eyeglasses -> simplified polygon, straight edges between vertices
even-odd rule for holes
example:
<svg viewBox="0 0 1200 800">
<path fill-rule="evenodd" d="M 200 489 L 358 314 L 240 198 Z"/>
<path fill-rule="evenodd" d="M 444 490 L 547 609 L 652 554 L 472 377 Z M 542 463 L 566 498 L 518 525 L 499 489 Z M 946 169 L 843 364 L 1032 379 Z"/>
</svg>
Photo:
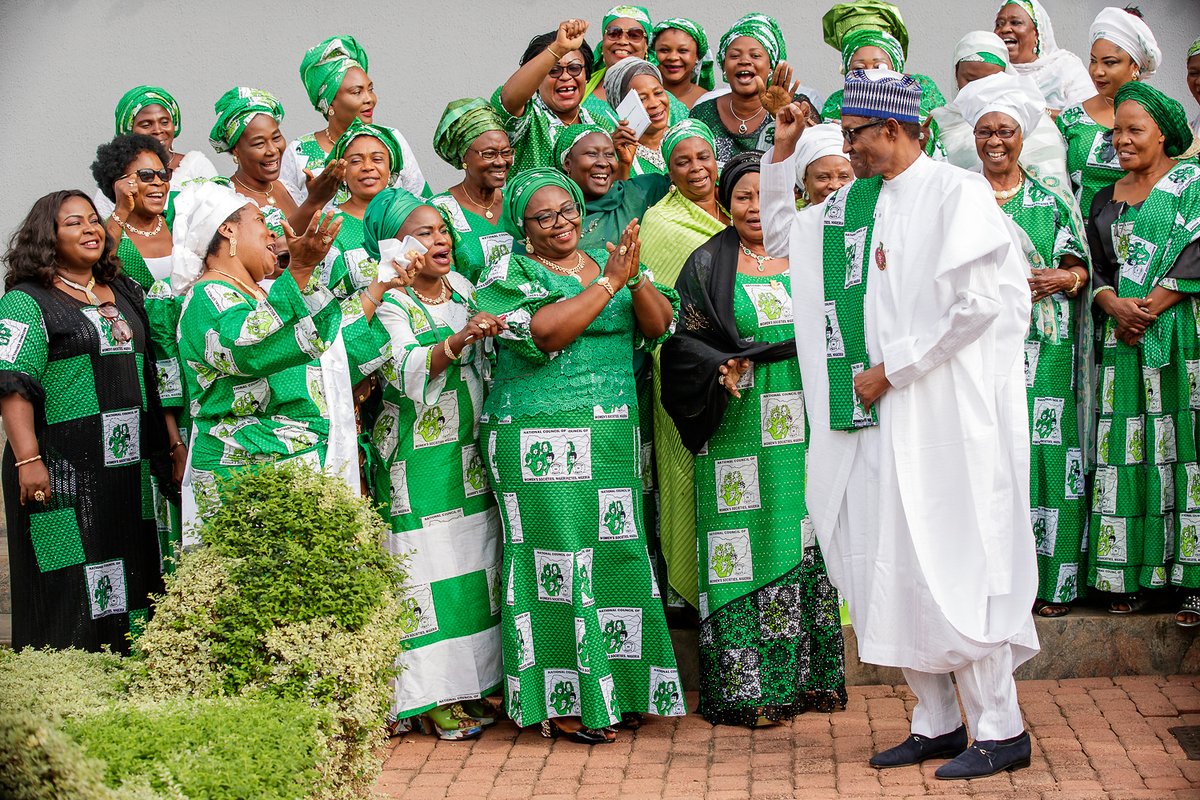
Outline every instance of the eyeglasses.
<svg viewBox="0 0 1200 800">
<path fill-rule="evenodd" d="M 867 129 L 885 124 L 887 120 L 882 118 L 853 128 L 842 128 L 841 132 L 845 142 L 851 145 L 854 144 L 859 133 Z"/>
<path fill-rule="evenodd" d="M 976 139 L 982 140 L 986 140 L 990 139 L 994 136 L 998 137 L 1003 140 L 1008 140 L 1013 138 L 1017 133 L 1016 129 L 1006 128 L 995 129 L 995 130 L 985 128 L 974 130 L 974 135 Z"/>
<path fill-rule="evenodd" d="M 549 71 L 549 76 L 553 78 L 558 78 L 565 72 L 572 77 L 577 77 L 584 72 L 585 67 L 582 62 L 575 61 L 566 65 L 556 64 Z"/>
<path fill-rule="evenodd" d="M 468 149 L 477 154 L 485 161 L 493 161 L 498 158 L 502 158 L 506 161 L 510 161 L 514 158 L 515 150 L 511 147 L 503 149 L 490 148 L 485 150 L 479 150 L 473 147 Z"/>
<path fill-rule="evenodd" d="M 580 218 L 580 209 L 577 204 L 570 202 L 565 205 L 557 211 L 546 211 L 538 214 L 532 217 L 526 217 L 524 221 L 536 221 L 541 228 L 547 230 L 551 229 L 556 226 L 559 216 L 570 223 Z"/>
<path fill-rule="evenodd" d="M 119 310 L 113 302 L 105 302 L 97 307 L 98 314 L 108 323 L 113 340 L 119 344 L 128 343 L 132 338 L 132 330 L 127 321 L 122 318 Z"/>
<path fill-rule="evenodd" d="M 609 39 L 618 39 L 623 36 L 631 42 L 642 42 L 646 37 L 644 29 L 639 26 L 627 29 L 622 28 L 614 25 L 606 29 L 605 33 L 605 37 Z"/>
<path fill-rule="evenodd" d="M 121 178 L 129 177 L 134 174 L 141 183 L 151 183 L 156 176 L 162 181 L 169 183 L 173 173 L 173 169 L 169 168 L 165 168 L 160 170 L 155 170 L 147 168 L 143 168 L 124 174 Z"/>
</svg>

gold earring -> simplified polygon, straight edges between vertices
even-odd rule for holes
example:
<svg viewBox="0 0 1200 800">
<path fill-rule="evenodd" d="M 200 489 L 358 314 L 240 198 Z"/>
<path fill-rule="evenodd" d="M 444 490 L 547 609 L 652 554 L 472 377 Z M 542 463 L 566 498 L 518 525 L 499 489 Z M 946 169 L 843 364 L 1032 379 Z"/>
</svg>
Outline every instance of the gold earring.
<svg viewBox="0 0 1200 800">
<path fill-rule="evenodd" d="M 236 155 L 232 155 L 232 160 L 235 166 L 236 167 L 240 167 L 240 162 L 237 156 Z"/>
<path fill-rule="evenodd" d="M 230 256 L 236 256 L 236 247 L 237 243 L 235 237 L 231 236 L 230 239 Z"/>
<path fill-rule="evenodd" d="M 534 255 L 534 249 L 529 238 L 527 236 L 524 241 L 525 251 L 530 255 Z"/>
<path fill-rule="evenodd" d="M 467 167 L 466 163 L 464 160 L 461 165 L 461 168 L 465 170 Z"/>
</svg>

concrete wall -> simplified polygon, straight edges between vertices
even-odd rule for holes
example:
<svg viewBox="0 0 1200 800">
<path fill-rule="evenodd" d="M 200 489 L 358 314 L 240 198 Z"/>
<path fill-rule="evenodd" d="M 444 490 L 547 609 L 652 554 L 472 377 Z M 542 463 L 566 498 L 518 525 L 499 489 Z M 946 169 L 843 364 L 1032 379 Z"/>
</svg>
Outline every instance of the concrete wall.
<svg viewBox="0 0 1200 800">
<path fill-rule="evenodd" d="M 268 4 L 211 0 L 0 0 L 0 107 L 5 109 L 0 145 L 4 190 L 0 197 L 0 235 L 6 240 L 36 198 L 56 188 L 94 188 L 89 169 L 97 145 L 112 136 L 114 103 L 128 87 L 142 83 L 160 84 L 174 93 L 183 108 L 183 131 L 177 146 L 210 152 L 205 139 L 213 121 L 212 104 L 231 85 L 255 85 L 279 95 L 288 113 L 282 128 L 289 139 L 324 127 L 299 84 L 298 64 L 305 49 L 328 35 L 345 31 L 358 37 L 370 54 L 372 75 L 381 96 L 376 120 L 400 128 L 408 137 L 433 188 L 439 191 L 458 179 L 432 152 L 431 135 L 446 101 L 459 97 L 488 94 L 511 73 L 530 36 L 554 28 L 564 16 L 581 15 L 593 22 L 588 41 L 598 42 L 600 19 L 610 2 L 567 3 L 542 0 L 413 2 L 409 0 L 297 0 Z M 839 56 L 821 40 L 820 19 L 833 0 L 658 1 L 649 6 L 654 17 L 690 16 L 705 26 L 714 45 L 726 26 L 744 11 L 757 10 L 777 16 L 788 39 L 790 60 L 805 83 L 827 92 L 839 86 Z M 931 75 L 949 96 L 953 87 L 949 61 L 955 41 L 968 30 L 991 28 L 997 0 L 900 0 L 911 34 L 909 69 Z M 1167 61 L 1153 82 L 1196 112 L 1183 81 L 1185 48 L 1200 34 L 1200 0 L 1140 0 Z M 1087 28 L 1099 8 L 1127 0 L 1046 0 L 1061 45 L 1088 59 Z M 213 160 L 226 175 L 233 168 L 226 155 Z"/>
</svg>

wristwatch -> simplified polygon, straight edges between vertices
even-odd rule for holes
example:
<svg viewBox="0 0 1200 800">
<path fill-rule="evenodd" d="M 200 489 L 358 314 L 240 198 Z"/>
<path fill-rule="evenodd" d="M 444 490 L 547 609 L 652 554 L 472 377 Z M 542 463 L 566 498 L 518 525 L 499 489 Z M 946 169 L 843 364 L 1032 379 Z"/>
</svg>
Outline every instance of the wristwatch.
<svg viewBox="0 0 1200 800">
<path fill-rule="evenodd" d="M 615 297 L 615 291 L 612 286 L 610 279 L 606 276 L 601 276 L 594 281 L 594 285 L 599 285 L 605 289 L 611 298 Z"/>
</svg>

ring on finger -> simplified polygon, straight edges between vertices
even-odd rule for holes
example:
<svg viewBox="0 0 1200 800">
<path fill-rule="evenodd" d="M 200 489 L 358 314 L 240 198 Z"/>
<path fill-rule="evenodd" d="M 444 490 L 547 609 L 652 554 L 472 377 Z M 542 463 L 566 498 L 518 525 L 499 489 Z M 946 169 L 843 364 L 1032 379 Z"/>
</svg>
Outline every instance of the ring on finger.
<svg viewBox="0 0 1200 800">
<path fill-rule="evenodd" d="M 34 498 L 37 502 L 42 503 L 46 503 L 46 494 L 43 490 L 39 489 L 34 494 Z"/>
<path fill-rule="evenodd" d="M 327 236 L 323 236 L 321 240 L 323 244 L 327 245 L 331 243 L 333 239 L 331 236 L 325 235 Z"/>
<path fill-rule="evenodd" d="M 628 251 L 628 246 L 622 244 L 618 250 L 619 255 L 624 256 Z"/>
</svg>

